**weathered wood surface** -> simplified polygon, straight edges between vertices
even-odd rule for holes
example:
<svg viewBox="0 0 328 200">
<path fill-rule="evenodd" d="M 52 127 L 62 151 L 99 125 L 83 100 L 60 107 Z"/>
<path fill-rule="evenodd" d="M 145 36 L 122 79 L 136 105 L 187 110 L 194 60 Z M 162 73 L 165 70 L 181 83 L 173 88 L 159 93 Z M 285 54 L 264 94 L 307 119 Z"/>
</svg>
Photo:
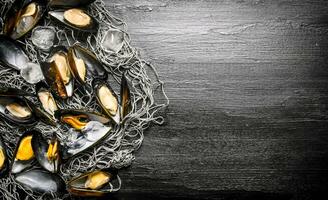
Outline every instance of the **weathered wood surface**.
<svg viewBox="0 0 328 200">
<path fill-rule="evenodd" d="M 166 83 L 166 90 L 171 102 L 167 115 L 167 123 L 162 127 L 155 126 L 147 131 L 143 145 L 136 155 L 136 160 L 132 167 L 121 172 L 124 183 L 122 189 L 116 197 L 120 199 L 154 199 L 175 197 L 190 199 L 310 199 L 323 192 L 328 184 L 328 125 L 327 121 L 328 91 L 328 39 L 328 1 L 282 0 L 273 1 L 255 0 L 214 1 L 210 0 L 107 0 L 107 6 L 112 13 L 126 20 L 132 37 L 133 45 L 140 48 L 143 56 L 157 66 L 160 76 Z"/>
</svg>

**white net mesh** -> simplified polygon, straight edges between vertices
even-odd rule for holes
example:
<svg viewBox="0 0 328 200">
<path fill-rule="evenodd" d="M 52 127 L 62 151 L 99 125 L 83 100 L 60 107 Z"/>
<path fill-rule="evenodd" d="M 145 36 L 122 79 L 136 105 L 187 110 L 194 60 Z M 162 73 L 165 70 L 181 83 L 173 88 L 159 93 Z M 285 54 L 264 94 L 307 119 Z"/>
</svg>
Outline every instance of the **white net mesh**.
<svg viewBox="0 0 328 200">
<path fill-rule="evenodd" d="M 78 33 L 71 29 L 52 22 L 46 13 L 43 19 L 39 22 L 39 26 L 50 26 L 55 28 L 56 34 L 58 39 L 55 45 L 64 45 L 68 46 L 78 42 L 85 47 L 93 51 L 104 66 L 109 75 L 108 82 L 119 95 L 119 83 L 122 75 L 124 72 L 130 84 L 132 103 L 132 111 L 125 118 L 125 123 L 115 126 L 112 132 L 107 138 L 97 145 L 84 153 L 80 154 L 61 165 L 59 173 L 66 181 L 73 177 L 85 172 L 99 169 L 110 168 L 110 167 L 119 169 L 131 165 L 134 159 L 133 152 L 141 146 L 145 131 L 151 123 L 160 124 L 164 124 L 163 109 L 168 106 L 169 101 L 164 91 L 164 83 L 160 81 L 156 71 L 151 64 L 140 58 L 137 50 L 130 45 L 130 39 L 129 35 L 126 31 L 126 24 L 121 20 L 113 16 L 106 10 L 104 2 L 98 0 L 89 6 L 87 12 L 99 21 L 99 31 L 95 34 Z M 24 189 L 20 185 L 16 183 L 12 174 L 0 179 L 0 198 L 7 199 L 43 199 L 47 198 L 51 199 L 74 198 L 68 194 L 63 197 L 58 197 L 54 194 L 47 197 L 38 195 Z M 73 97 L 68 100 L 57 102 L 60 108 L 82 109 L 86 109 L 93 111 L 101 112 L 100 108 L 96 102 L 93 94 L 93 89 L 90 85 L 82 89 L 80 88 L 75 89 Z M 31 92 L 35 92 L 34 85 L 29 84 L 21 77 L 17 71 L 0 65 L 0 86 L 19 88 Z M 0 131 L 5 143 L 8 147 L 8 152 L 11 158 L 18 138 L 24 130 L 11 125 L 0 119 Z M 121 50 L 117 53 L 112 53 L 106 50 L 101 41 L 109 29 L 118 29 L 124 33 L 124 44 Z M 27 34 L 21 42 L 25 49 L 31 61 L 37 63 L 39 62 L 38 58 L 44 59 L 49 55 L 37 49 L 32 43 L 31 34 Z M 67 136 L 68 126 L 62 125 L 55 128 L 44 124 L 41 122 L 34 127 L 39 130 L 46 136 L 50 137 L 55 131 L 63 142 Z M 1 0 L 0 6 L 0 16 L 3 17 L 13 1 L 11 0 Z M 29 99 L 36 104 L 39 104 L 36 98 L 33 97 Z"/>
</svg>

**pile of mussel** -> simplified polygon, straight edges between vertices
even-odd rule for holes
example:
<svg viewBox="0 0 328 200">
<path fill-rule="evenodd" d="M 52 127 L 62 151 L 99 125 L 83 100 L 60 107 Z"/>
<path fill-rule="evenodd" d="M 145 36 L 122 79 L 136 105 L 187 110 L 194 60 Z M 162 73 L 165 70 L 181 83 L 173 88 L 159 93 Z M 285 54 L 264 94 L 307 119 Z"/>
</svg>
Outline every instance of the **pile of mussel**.
<svg viewBox="0 0 328 200">
<path fill-rule="evenodd" d="M 39 61 L 43 79 L 34 84 L 35 94 L 15 88 L 0 87 L 0 118 L 12 127 L 18 127 L 26 129 L 17 141 L 12 158 L 8 157 L 8 149 L 0 136 L 0 177 L 5 177 L 10 173 L 21 186 L 38 194 L 49 193 L 63 194 L 67 191 L 73 195 L 84 196 L 101 196 L 113 192 L 113 187 L 120 180 L 115 169 L 105 169 L 88 172 L 65 182 L 59 172 L 60 166 L 73 157 L 93 147 L 110 135 L 114 126 L 122 124 L 132 109 L 131 99 L 128 81 L 123 73 L 121 80 L 120 96 L 118 96 L 108 83 L 107 71 L 93 52 L 77 43 L 71 46 L 53 46 L 47 53 L 47 58 Z M 63 0 L 16 0 L 8 11 L 4 21 L 4 25 L 0 39 L 0 66 L 11 68 L 18 71 L 24 69 L 30 62 L 25 50 L 18 41 L 30 32 L 38 23 L 46 13 L 53 21 L 77 31 L 96 32 L 98 28 L 98 22 L 86 12 L 83 8 L 95 0 L 81 0 L 77 1 Z M 83 88 L 87 83 L 92 85 L 94 98 L 102 111 L 100 112 L 87 110 L 63 109 L 59 106 L 58 101 L 63 102 L 70 99 L 78 88 Z M 61 142 L 57 134 L 53 133 L 51 137 L 47 136 L 35 127 L 39 122 L 47 125 L 57 127 L 61 125 L 69 127 L 71 137 L 68 142 Z M 119 49 L 113 47 L 117 53 Z"/>
<path fill-rule="evenodd" d="M 104 82 L 97 83 L 96 95 L 98 102 L 103 109 L 104 114 L 85 110 L 61 109 L 56 105 L 56 98 L 63 98 L 52 94 L 59 91 L 57 87 L 52 88 L 48 86 L 47 82 L 41 82 L 36 85 L 36 94 L 32 94 L 13 88 L 0 88 L 0 117 L 9 124 L 19 127 L 23 127 L 27 129 L 18 140 L 12 158 L 8 158 L 5 144 L 0 137 L 0 175 L 5 176 L 9 173 L 15 175 L 15 180 L 24 187 L 38 193 L 63 193 L 67 190 L 74 195 L 87 196 L 100 196 L 112 192 L 113 187 L 111 181 L 117 180 L 117 172 L 111 169 L 91 172 L 82 175 L 73 179 L 66 184 L 58 173 L 60 165 L 75 156 L 87 150 L 96 145 L 109 135 L 111 132 L 113 125 L 122 123 L 125 116 L 130 112 L 131 108 L 129 90 L 126 78 L 123 75 L 121 87 L 121 98 L 120 105 L 117 96 L 111 88 Z M 72 128 L 75 134 L 70 142 L 62 144 L 55 132 L 50 138 L 46 138 L 41 132 L 33 127 L 38 122 L 45 123 L 52 126 L 57 126 L 60 124 L 64 124 Z M 33 103 L 27 98 L 33 96 L 38 98 L 40 106 Z M 42 184 L 35 184 L 41 182 Z"/>
</svg>

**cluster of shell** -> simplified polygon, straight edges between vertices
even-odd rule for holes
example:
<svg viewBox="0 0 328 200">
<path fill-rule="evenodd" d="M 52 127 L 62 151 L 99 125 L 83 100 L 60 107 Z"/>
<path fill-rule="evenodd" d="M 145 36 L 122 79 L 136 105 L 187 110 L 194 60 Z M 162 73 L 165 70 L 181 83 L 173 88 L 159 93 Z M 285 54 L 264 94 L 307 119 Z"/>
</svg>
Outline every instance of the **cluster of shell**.
<svg viewBox="0 0 328 200">
<path fill-rule="evenodd" d="M 12 159 L 8 158 L 5 144 L 0 137 L 0 175 L 4 176 L 9 173 L 14 174 L 16 181 L 24 187 L 36 193 L 63 193 L 68 190 L 71 194 L 82 196 L 100 196 L 113 191 L 113 185 L 119 180 L 116 170 L 108 169 L 88 172 L 72 179 L 66 183 L 58 173 L 59 166 L 70 158 L 91 148 L 110 134 L 113 126 L 122 123 L 131 110 L 130 92 L 127 80 L 123 74 L 121 81 L 120 99 L 106 81 L 107 73 L 94 53 L 78 44 L 69 47 L 59 46 L 42 49 L 50 52 L 46 60 L 40 61 L 40 65 L 31 63 L 17 40 L 33 29 L 46 11 L 53 20 L 79 31 L 97 31 L 98 22 L 79 7 L 89 5 L 93 0 L 70 1 L 64 0 L 16 0 L 12 5 L 4 21 L 3 33 L 0 37 L 0 63 L 4 66 L 18 70 L 25 70 L 26 66 L 39 67 L 43 78 L 35 81 L 35 94 L 13 88 L 0 88 L 0 117 L 9 124 L 20 127 L 32 127 L 22 134 L 18 141 Z M 60 109 L 55 101 L 68 99 L 74 94 L 74 87 L 82 86 L 89 84 L 94 88 L 97 103 L 102 109 L 103 113 L 89 112 L 84 110 Z M 62 144 L 55 132 L 51 138 L 44 137 L 42 133 L 32 128 L 39 121 L 51 126 L 57 126 L 61 123 L 73 128 L 75 134 L 70 143 Z M 36 105 L 27 98 L 33 96 L 38 98 L 40 106 Z M 112 49 L 116 51 L 118 47 L 114 45 Z M 88 84 L 87 79 L 92 81 Z"/>
</svg>

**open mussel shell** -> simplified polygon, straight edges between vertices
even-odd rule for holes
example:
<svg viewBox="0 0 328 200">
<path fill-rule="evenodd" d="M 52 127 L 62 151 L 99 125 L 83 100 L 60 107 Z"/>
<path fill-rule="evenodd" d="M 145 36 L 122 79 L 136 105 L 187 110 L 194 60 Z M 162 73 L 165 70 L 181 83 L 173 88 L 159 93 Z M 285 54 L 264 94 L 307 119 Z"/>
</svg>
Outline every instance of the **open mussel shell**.
<svg viewBox="0 0 328 200">
<path fill-rule="evenodd" d="M 38 22 L 41 18 L 46 9 L 47 0 L 16 0 L 12 5 L 6 16 L 4 24 L 4 34 L 14 39 L 18 39 L 23 36 L 33 28 Z"/>
<path fill-rule="evenodd" d="M 48 193 L 46 194 L 54 193 L 58 194 L 62 194 L 64 193 L 66 189 L 65 182 L 59 175 L 51 173 L 50 172 L 39 169 L 33 169 L 26 171 L 16 175 L 15 180 L 25 188 L 31 190 L 36 193 L 43 194 Z"/>
<path fill-rule="evenodd" d="M 50 7 L 61 8 L 66 8 L 79 7 L 88 5 L 94 2 L 96 0 L 49 0 L 49 5 Z"/>
<path fill-rule="evenodd" d="M 94 79 L 100 79 L 104 80 L 107 78 L 107 74 L 101 62 L 97 59 L 96 55 L 89 50 L 77 44 L 71 46 L 68 51 L 68 59 L 72 73 L 76 79 L 80 84 L 84 84 L 86 80 L 87 77 Z"/>
<path fill-rule="evenodd" d="M 0 135 L 0 177 L 2 177 L 7 171 L 9 167 L 9 163 L 7 153 L 7 148 L 3 141 L 2 137 Z"/>
<path fill-rule="evenodd" d="M 112 127 L 108 125 L 104 125 L 104 124 L 98 121 L 91 121 L 86 124 L 84 128 L 79 131 L 75 131 L 74 129 L 70 129 L 66 135 L 67 135 L 67 140 L 66 140 L 61 148 L 62 154 L 62 158 L 65 160 L 77 155 L 87 150 L 101 142 L 109 135 L 112 128 Z"/>
<path fill-rule="evenodd" d="M 37 122 L 37 118 L 34 111 L 31 107 L 31 104 L 27 102 L 29 101 L 23 97 L 16 96 L 1 96 L 0 94 L 0 116 L 2 117 L 6 120 L 19 126 L 24 126 L 28 125 L 29 126 L 34 124 Z"/>
<path fill-rule="evenodd" d="M 88 197 L 86 196 L 91 196 L 95 197 L 104 196 L 110 193 L 117 192 L 120 187 L 120 179 L 118 178 L 117 171 L 115 170 L 97 170 L 95 171 L 86 173 L 74 178 L 68 182 L 67 187 L 69 192 L 74 195 L 79 196 Z"/>
<path fill-rule="evenodd" d="M 62 99 L 66 99 L 72 96 L 73 95 L 74 83 L 73 79 L 67 59 L 67 50 L 65 47 L 59 46 L 53 49 L 50 54 L 47 60 L 46 61 L 41 63 L 41 68 L 44 76 L 47 83 L 50 87 L 56 94 L 58 96 L 62 98 Z"/>
<path fill-rule="evenodd" d="M 3 35 L 0 35 L 0 64 L 5 65 L 3 66 L 14 68 L 12 69 L 20 70 L 26 67 L 29 61 L 29 60 L 26 54 L 21 46 L 16 42 L 10 38 Z"/>
<path fill-rule="evenodd" d="M 26 169 L 31 167 L 35 162 L 35 155 L 32 146 L 32 139 L 34 134 L 39 133 L 33 129 L 22 134 L 17 143 L 16 146 L 13 156 L 12 160 L 11 173 L 16 174 L 21 172 Z"/>
<path fill-rule="evenodd" d="M 106 114 L 108 116 L 117 124 L 121 123 L 120 122 L 120 107 L 118 102 L 118 98 L 117 96 L 111 87 L 106 83 L 102 81 L 95 81 L 94 84 L 96 98 L 98 103 Z"/>
<path fill-rule="evenodd" d="M 58 170 L 60 162 L 60 158 L 59 145 L 60 147 L 59 141 L 55 133 L 53 134 L 52 138 L 48 141 L 43 137 L 41 133 L 37 132 L 35 132 L 32 139 L 32 148 L 34 152 L 35 156 L 36 159 L 41 166 L 48 171 L 54 173 L 56 173 Z"/>
<path fill-rule="evenodd" d="M 59 110 L 55 112 L 55 117 L 62 122 L 69 125 L 75 129 L 76 130 L 83 130 L 90 121 L 97 121 L 103 124 L 108 124 L 111 120 L 107 117 L 99 113 L 85 111 L 83 110 Z"/>
<path fill-rule="evenodd" d="M 61 10 L 57 10 L 49 11 L 48 13 L 51 18 L 58 22 L 74 29 L 78 31 L 89 32 L 97 32 L 98 28 L 98 23 L 96 19 L 91 16 L 84 10 L 80 8 L 70 8 L 72 9 Z"/>
<path fill-rule="evenodd" d="M 13 123 L 18 126 L 31 126 L 37 123 L 38 119 L 49 125 L 56 126 L 55 119 L 47 113 L 39 108 L 30 101 L 24 97 L 27 96 L 33 96 L 33 94 L 18 89 L 12 88 L 0 88 L 0 116 L 11 123 Z"/>
<path fill-rule="evenodd" d="M 55 119 L 54 114 L 56 113 L 54 112 L 58 110 L 58 107 L 54 97 L 53 96 L 47 84 L 43 82 L 38 82 L 40 83 L 36 84 L 36 93 L 39 100 L 44 111 L 48 113 L 53 119 Z"/>
<path fill-rule="evenodd" d="M 56 127 L 54 126 L 58 126 L 57 125 L 55 118 L 51 115 L 49 114 L 41 108 L 39 107 L 38 107 L 30 101 L 26 99 L 25 99 L 28 104 L 30 107 L 34 112 L 34 113 L 38 120 L 39 120 L 47 124 Z"/>
<path fill-rule="evenodd" d="M 121 84 L 121 92 L 120 90 L 121 105 L 122 109 L 121 114 L 121 119 L 124 119 L 125 116 L 130 113 L 132 107 L 131 102 L 131 96 L 130 91 L 127 80 L 124 74 L 122 75 Z"/>
</svg>

